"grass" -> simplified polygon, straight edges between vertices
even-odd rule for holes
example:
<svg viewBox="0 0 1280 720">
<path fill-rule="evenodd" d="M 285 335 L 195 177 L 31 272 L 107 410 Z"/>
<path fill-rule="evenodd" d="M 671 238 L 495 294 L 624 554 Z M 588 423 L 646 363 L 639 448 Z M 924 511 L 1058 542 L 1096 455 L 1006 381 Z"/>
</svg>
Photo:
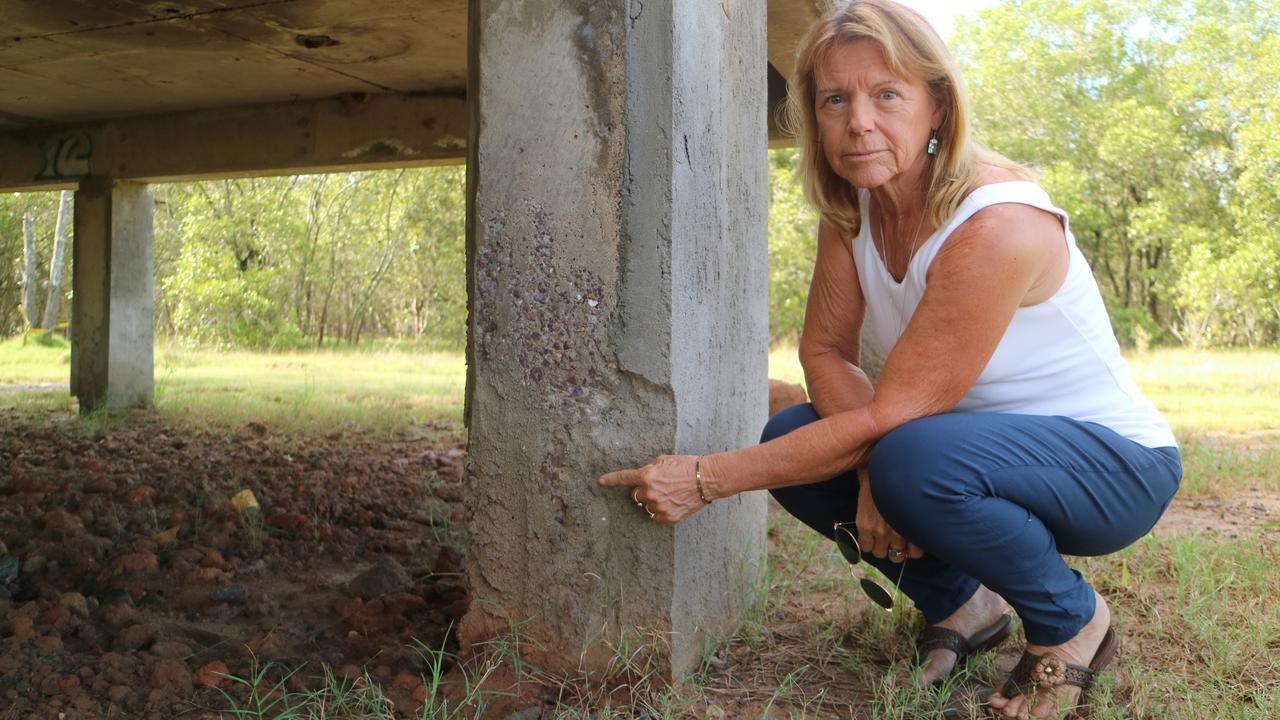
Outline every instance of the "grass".
<svg viewBox="0 0 1280 720">
<path fill-rule="evenodd" d="M 1280 409 L 1280 350 L 1198 351 L 1169 348 L 1131 354 L 1127 357 L 1134 380 L 1169 422 L 1179 440 L 1184 468 L 1183 496 L 1222 499 L 1244 491 L 1280 492 Z M 803 384 L 803 373 L 793 345 L 779 345 L 770 352 L 770 377 Z"/>
<path fill-rule="evenodd" d="M 410 432 L 422 424 L 441 423 L 456 426 L 461 423 L 465 384 L 464 356 L 455 352 L 412 353 L 396 350 L 265 353 L 197 351 L 160 346 L 155 359 L 155 409 L 172 420 L 237 427 L 253 420 L 294 434 L 325 434 L 354 427 L 379 436 Z M 0 406 L 9 405 L 35 412 L 75 407 L 66 388 L 69 376 L 69 346 L 59 337 L 47 344 L 23 343 L 19 337 L 0 343 L 0 384 L 32 385 L 17 393 L 0 391 Z"/>
<path fill-rule="evenodd" d="M 480 718 L 497 701 L 537 688 L 558 703 L 551 716 L 565 718 L 828 718 L 912 719 L 937 717 L 939 696 L 914 689 L 910 639 L 921 623 L 912 611 L 868 609 L 848 568 L 831 545 L 777 511 L 771 517 L 769 564 L 755 607 L 737 634 L 726 640 L 699 672 L 673 684 L 663 681 L 644 642 L 622 639 L 615 643 L 615 668 L 610 679 L 552 676 L 520 659 L 518 628 L 448 673 L 440 655 L 423 680 L 442 691 L 422 718 Z M 1108 598 L 1125 638 L 1119 665 L 1095 691 L 1096 720 L 1258 720 L 1280 716 L 1280 578 L 1274 568 L 1280 548 L 1276 532 L 1256 532 L 1235 539 L 1217 534 L 1150 535 L 1121 553 L 1072 561 Z M 399 351 L 248 354 L 160 350 L 157 362 L 157 409 L 175 419 L 238 425 L 257 420 L 290 432 L 323 433 L 357 424 L 385 433 L 403 432 L 433 421 L 455 428 L 460 416 L 465 367 L 459 353 L 413 354 Z M 1227 499 L 1247 491 L 1280 493 L 1280 351 L 1204 352 L 1162 349 L 1128 358 L 1138 383 L 1169 419 L 1181 441 L 1184 460 L 1183 498 Z M 390 717 L 373 679 L 342 680 L 320 666 L 318 689 L 304 692 L 275 687 L 287 673 L 304 669 L 279 668 L 238 681 L 219 710 L 229 717 Z M 0 344 L 0 383 L 66 383 L 66 345 L 22 345 L 13 340 Z M 0 404 L 36 412 L 68 408 L 66 389 L 0 391 Z M 794 381 L 803 378 L 792 346 L 771 353 L 771 376 Z M 975 678 L 992 683 L 1001 676 L 987 656 L 969 667 Z M 261 704 L 284 695 L 287 701 L 272 713 Z"/>
</svg>

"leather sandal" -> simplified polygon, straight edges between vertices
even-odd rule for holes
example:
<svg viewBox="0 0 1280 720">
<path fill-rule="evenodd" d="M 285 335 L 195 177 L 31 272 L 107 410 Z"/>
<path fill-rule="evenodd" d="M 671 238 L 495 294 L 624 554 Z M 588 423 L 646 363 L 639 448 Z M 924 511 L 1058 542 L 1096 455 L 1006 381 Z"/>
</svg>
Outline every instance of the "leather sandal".
<svg viewBox="0 0 1280 720">
<path fill-rule="evenodd" d="M 922 662 L 930 651 L 941 649 L 951 650 L 956 656 L 953 673 L 969 655 L 993 649 L 1003 642 L 1011 633 L 1013 622 L 1013 616 L 1005 612 L 998 621 L 968 637 L 952 630 L 935 625 L 928 626 L 921 633 L 916 642 L 917 663 Z M 934 680 L 933 685 L 940 685 L 950 673 L 946 673 Z"/>
<path fill-rule="evenodd" d="M 1062 685 L 1072 685 L 1082 689 L 1076 701 L 1076 707 L 1067 713 L 1064 720 L 1077 720 L 1087 714 L 1086 697 L 1098 674 L 1108 666 L 1114 658 L 1119 645 L 1119 637 L 1112 625 L 1107 631 L 1088 668 L 1069 664 L 1053 653 L 1034 655 L 1025 651 L 1004 684 L 1000 694 L 1007 698 L 1032 692 L 1036 688 L 1052 688 Z"/>
</svg>

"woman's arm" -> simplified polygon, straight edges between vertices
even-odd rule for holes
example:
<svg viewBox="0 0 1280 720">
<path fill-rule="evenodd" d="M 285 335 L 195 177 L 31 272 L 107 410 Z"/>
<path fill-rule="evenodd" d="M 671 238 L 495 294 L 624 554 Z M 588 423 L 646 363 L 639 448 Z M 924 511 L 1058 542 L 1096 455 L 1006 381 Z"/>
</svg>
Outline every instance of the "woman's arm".
<svg viewBox="0 0 1280 720">
<path fill-rule="evenodd" d="M 746 491 L 811 483 L 837 476 L 865 463 L 873 443 L 891 430 L 913 419 L 950 410 L 979 377 L 1018 307 L 1043 301 L 1060 286 L 1068 263 L 1062 227 L 1055 216 L 1025 205 L 1003 204 L 982 209 L 953 233 L 930 267 L 927 290 L 904 333 L 888 358 L 871 403 L 839 412 L 764 444 L 701 457 L 702 492 L 710 500 Z M 599 478 L 602 485 L 631 486 L 658 522 L 675 523 L 704 506 L 695 482 L 695 457 L 665 455 L 642 468 L 609 473 Z"/>
<path fill-rule="evenodd" d="M 803 330 L 798 350 L 809 394 L 819 416 L 826 417 L 865 406 L 871 402 L 874 391 L 867 377 L 859 367 L 860 336 L 865 314 L 865 305 L 850 244 L 836 229 L 824 221 L 819 225 L 815 266 L 806 306 Z"/>
<path fill-rule="evenodd" d="M 817 482 L 848 471 L 866 462 L 872 443 L 898 426 L 918 418 L 951 410 L 981 374 L 1019 306 L 1052 295 L 1052 278 L 1059 284 L 1066 260 L 1062 226 L 1055 216 L 1024 204 L 1000 204 L 979 211 L 952 234 L 930 267 L 926 292 L 898 343 L 889 355 L 870 405 L 841 412 L 767 443 L 702 458 L 704 488 L 709 498 L 729 496 L 743 491 Z"/>
</svg>

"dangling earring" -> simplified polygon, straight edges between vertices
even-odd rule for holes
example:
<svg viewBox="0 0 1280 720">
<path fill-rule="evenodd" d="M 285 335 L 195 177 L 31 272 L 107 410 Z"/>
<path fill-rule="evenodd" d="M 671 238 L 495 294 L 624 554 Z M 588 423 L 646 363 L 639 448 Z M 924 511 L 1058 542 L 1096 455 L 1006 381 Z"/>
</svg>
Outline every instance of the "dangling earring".
<svg viewBox="0 0 1280 720">
<path fill-rule="evenodd" d="M 931 136 L 928 143 L 926 151 L 928 155 L 933 156 L 937 155 L 939 145 L 938 134 L 938 129 L 931 130 Z"/>
</svg>

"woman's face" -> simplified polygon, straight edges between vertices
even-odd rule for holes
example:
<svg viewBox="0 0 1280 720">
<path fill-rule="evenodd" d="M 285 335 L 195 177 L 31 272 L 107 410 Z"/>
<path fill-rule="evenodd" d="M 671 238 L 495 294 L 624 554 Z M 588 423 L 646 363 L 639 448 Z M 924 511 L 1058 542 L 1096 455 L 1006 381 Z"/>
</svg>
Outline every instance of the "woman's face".
<svg viewBox="0 0 1280 720">
<path fill-rule="evenodd" d="M 821 144 L 826 159 L 836 173 L 858 188 L 879 188 L 887 184 L 908 187 L 922 176 L 926 161 L 926 148 L 932 129 L 940 126 L 940 114 L 922 81 L 898 77 L 889 68 L 878 43 L 862 40 L 835 46 L 815 68 L 816 114 Z"/>
</svg>

